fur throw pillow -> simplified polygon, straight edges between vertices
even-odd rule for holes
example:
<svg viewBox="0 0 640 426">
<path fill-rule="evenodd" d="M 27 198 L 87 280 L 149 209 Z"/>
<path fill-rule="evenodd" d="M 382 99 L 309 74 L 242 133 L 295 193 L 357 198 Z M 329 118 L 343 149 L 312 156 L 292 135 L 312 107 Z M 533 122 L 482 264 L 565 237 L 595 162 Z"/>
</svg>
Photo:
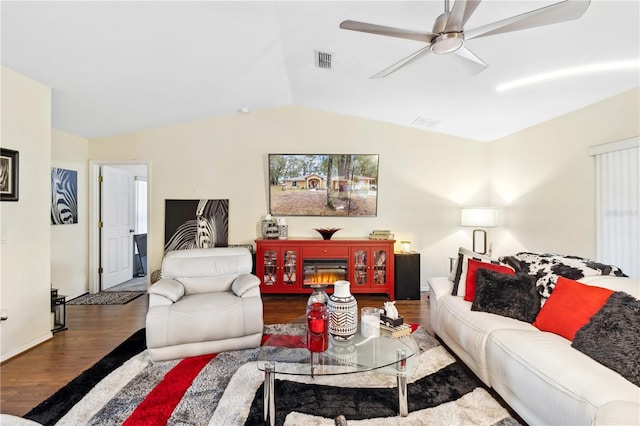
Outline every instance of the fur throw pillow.
<svg viewBox="0 0 640 426">
<path fill-rule="evenodd" d="M 533 278 L 525 274 L 509 275 L 486 269 L 478 269 L 476 277 L 476 284 L 475 297 L 470 310 L 492 313 L 530 323 L 534 321 L 540 309 L 540 296 L 535 287 Z"/>
<path fill-rule="evenodd" d="M 590 321 L 577 331 L 572 342 L 572 347 L 584 353 L 593 359 L 615 371 L 637 386 L 640 386 L 640 301 L 625 292 L 614 292 L 600 309 L 591 317 Z"/>
</svg>

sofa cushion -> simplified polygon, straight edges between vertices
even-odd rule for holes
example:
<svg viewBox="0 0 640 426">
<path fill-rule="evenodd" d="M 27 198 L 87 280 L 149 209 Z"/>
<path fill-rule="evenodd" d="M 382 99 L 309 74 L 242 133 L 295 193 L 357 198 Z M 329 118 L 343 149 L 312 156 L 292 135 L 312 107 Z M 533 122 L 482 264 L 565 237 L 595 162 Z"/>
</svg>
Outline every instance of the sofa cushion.
<svg viewBox="0 0 640 426">
<path fill-rule="evenodd" d="M 612 290 L 583 284 L 563 277 L 559 277 L 553 292 L 541 309 L 533 324 L 538 329 L 551 332 L 572 340 L 577 330 L 586 324 L 589 320 L 604 304 L 613 292 Z"/>
<path fill-rule="evenodd" d="M 593 418 L 601 406 L 613 400 L 628 401 L 639 410 L 640 406 L 640 389 L 618 374 L 571 347 L 570 341 L 558 335 L 533 329 L 531 331 L 502 329 L 491 333 L 487 343 L 487 361 L 492 386 L 523 418 L 529 424 L 552 425 L 586 425 L 593 424 Z M 628 417 L 626 421 L 619 424 L 630 424 Z"/>
<path fill-rule="evenodd" d="M 464 298 L 467 301 L 473 302 L 475 296 L 477 272 L 479 268 L 487 269 L 506 274 L 512 275 L 515 273 L 513 269 L 507 266 L 499 265 L 491 263 L 477 261 L 469 258 L 466 279 L 466 288 Z"/>
<path fill-rule="evenodd" d="M 240 298 L 231 292 L 221 292 L 185 296 L 177 303 L 170 306 L 167 320 L 167 346 L 195 342 L 201 342 L 227 339 L 239 336 L 255 333 L 260 321 L 248 321 L 245 303 L 245 299 Z M 247 330 L 247 326 L 255 325 L 254 329 Z"/>
<path fill-rule="evenodd" d="M 617 372 L 634 384 L 640 387 L 640 300 L 636 299 L 630 295 L 623 292 L 615 292 L 609 297 L 600 310 L 593 315 L 587 324 L 577 331 L 573 340 L 572 346 L 595 360 Z"/>
<path fill-rule="evenodd" d="M 536 290 L 534 280 L 528 275 L 521 274 L 515 275 L 510 275 L 484 268 L 477 271 L 476 296 L 471 307 L 471 311 L 482 311 L 512 318 L 529 323 L 534 321 L 540 309 L 540 296 Z"/>
<path fill-rule="evenodd" d="M 486 342 L 489 334 L 496 330 L 504 328 L 522 330 L 537 330 L 530 324 L 510 318 L 482 312 L 471 311 L 471 302 L 465 301 L 460 297 L 449 295 L 438 297 L 435 322 L 431 321 L 434 330 L 442 339 L 485 384 L 490 385 L 486 362 Z"/>
<path fill-rule="evenodd" d="M 622 291 L 629 294 L 637 299 L 640 299 L 640 279 L 633 279 L 608 275 L 604 276 L 591 276 L 582 278 L 577 281 L 581 283 L 606 288 L 615 291 Z"/>
<path fill-rule="evenodd" d="M 460 247 L 458 253 L 458 258 L 456 264 L 456 271 L 453 283 L 452 295 L 464 297 L 466 290 L 466 280 L 468 264 L 468 260 L 472 259 L 483 262 L 491 263 L 491 257 L 476 253 L 471 250 Z"/>
</svg>

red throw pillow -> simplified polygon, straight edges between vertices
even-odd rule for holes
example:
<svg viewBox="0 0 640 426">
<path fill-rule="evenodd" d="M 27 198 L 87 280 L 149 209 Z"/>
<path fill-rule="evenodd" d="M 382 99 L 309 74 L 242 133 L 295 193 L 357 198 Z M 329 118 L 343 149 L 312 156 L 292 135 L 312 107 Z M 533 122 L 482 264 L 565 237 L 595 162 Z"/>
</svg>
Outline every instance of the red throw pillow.
<svg viewBox="0 0 640 426">
<path fill-rule="evenodd" d="M 572 341 L 576 332 L 589 321 L 592 316 L 601 308 L 609 297 L 613 294 L 613 290 L 584 284 L 559 276 L 552 293 L 542 307 L 533 324 L 537 328 L 543 331 L 553 332 Z"/>
<path fill-rule="evenodd" d="M 473 302 L 475 297 L 476 277 L 477 270 L 481 268 L 488 269 L 501 273 L 512 275 L 516 273 L 511 267 L 478 261 L 469 258 L 466 279 L 466 287 L 464 300 L 467 301 Z"/>
</svg>

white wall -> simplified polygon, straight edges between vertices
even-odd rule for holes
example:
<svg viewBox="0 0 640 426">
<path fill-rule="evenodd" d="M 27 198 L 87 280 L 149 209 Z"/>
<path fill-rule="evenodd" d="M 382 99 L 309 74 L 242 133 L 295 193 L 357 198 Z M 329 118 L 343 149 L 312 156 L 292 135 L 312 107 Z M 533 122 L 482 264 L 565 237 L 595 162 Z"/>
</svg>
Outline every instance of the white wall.
<svg viewBox="0 0 640 426">
<path fill-rule="evenodd" d="M 503 229 L 489 230 L 495 237 L 494 254 L 510 254 L 521 250 L 562 253 L 595 258 L 595 158 L 588 155 L 588 147 L 640 135 L 640 90 L 636 88 L 616 96 L 493 142 L 489 143 L 491 198 L 495 206 L 505 206 L 507 223 Z"/>
<path fill-rule="evenodd" d="M 78 224 L 51 225 L 51 278 L 52 286 L 58 289 L 60 294 L 66 295 L 68 300 L 78 296 L 88 291 L 88 227 L 89 223 L 88 210 L 88 140 L 56 129 L 52 129 L 52 137 L 51 166 L 66 169 L 77 171 L 78 187 Z"/>
<path fill-rule="evenodd" d="M 290 237 L 320 237 L 312 228 L 321 227 L 342 227 L 335 237 L 366 237 L 374 229 L 390 229 L 398 240 L 410 240 L 414 249 L 422 252 L 422 275 L 424 285 L 428 276 L 441 275 L 448 272 L 448 257 L 457 253 L 457 247 L 470 239 L 470 232 L 459 228 L 459 205 L 467 203 L 484 204 L 488 201 L 487 144 L 300 107 L 285 107 L 250 113 L 209 119 L 94 140 L 89 142 L 89 155 L 92 160 L 150 160 L 149 180 L 151 225 L 149 235 L 149 271 L 159 268 L 164 244 L 164 199 L 228 198 L 230 202 L 229 243 L 252 243 L 259 235 L 258 224 L 268 208 L 267 157 L 268 153 L 369 153 L 380 154 L 378 216 L 369 218 L 287 217 Z"/>
<path fill-rule="evenodd" d="M 51 337 L 50 289 L 51 285 L 50 261 L 51 257 L 50 196 L 51 144 L 51 90 L 6 68 L 1 67 L 1 147 L 19 151 L 19 202 L 0 202 L 0 230 L 3 242 L 0 246 L 0 307 L 7 309 L 9 319 L 1 323 L 1 360 L 5 360 Z"/>
</svg>

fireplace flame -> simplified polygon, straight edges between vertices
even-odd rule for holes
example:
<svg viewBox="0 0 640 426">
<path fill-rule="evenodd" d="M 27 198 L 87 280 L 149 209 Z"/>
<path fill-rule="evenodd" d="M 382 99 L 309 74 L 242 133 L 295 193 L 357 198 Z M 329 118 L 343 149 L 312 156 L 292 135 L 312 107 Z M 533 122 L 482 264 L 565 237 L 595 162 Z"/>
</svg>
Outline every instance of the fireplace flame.
<svg viewBox="0 0 640 426">
<path fill-rule="evenodd" d="M 332 284 L 336 281 L 345 279 L 344 274 L 340 274 L 332 272 L 318 272 L 320 273 L 310 274 L 304 278 L 304 285 L 317 284 Z"/>
</svg>

